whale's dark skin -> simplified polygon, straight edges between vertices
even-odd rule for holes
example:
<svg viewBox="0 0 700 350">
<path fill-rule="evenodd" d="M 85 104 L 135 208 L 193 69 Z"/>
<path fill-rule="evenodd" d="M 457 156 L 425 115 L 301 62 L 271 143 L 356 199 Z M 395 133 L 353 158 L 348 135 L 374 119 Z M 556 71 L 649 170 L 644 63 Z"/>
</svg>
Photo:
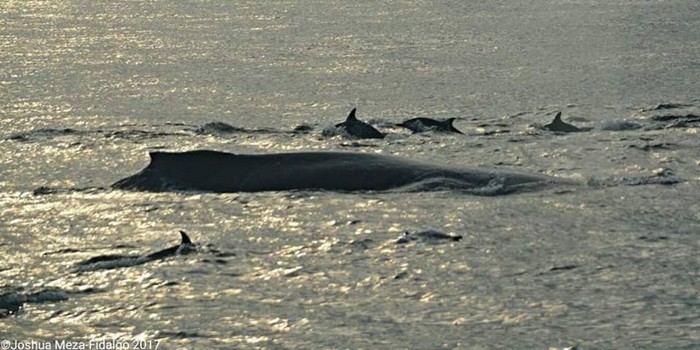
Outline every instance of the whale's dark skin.
<svg viewBox="0 0 700 350">
<path fill-rule="evenodd" d="M 544 125 L 543 127 L 551 131 L 568 133 L 577 132 L 581 132 L 586 131 L 573 125 L 563 122 L 561 118 L 562 113 L 558 112 L 551 123 Z"/>
<path fill-rule="evenodd" d="M 183 231 L 179 231 L 181 236 L 181 240 L 180 244 L 168 248 L 146 255 L 104 255 L 91 258 L 77 263 L 78 267 L 87 267 L 87 270 L 108 269 L 138 265 L 157 260 L 162 260 L 169 257 L 182 254 L 186 254 L 195 250 L 195 246 L 187 234 Z"/>
<path fill-rule="evenodd" d="M 205 150 L 178 153 L 150 152 L 151 162 L 147 167 L 138 173 L 118 181 L 111 186 L 115 189 L 158 192 L 178 190 L 216 192 L 248 192 L 302 190 L 357 191 L 384 191 L 419 184 L 430 184 L 428 188 L 421 187 L 413 190 L 447 189 L 476 190 L 487 187 L 498 186 L 500 194 L 527 188 L 540 187 L 555 183 L 566 182 L 550 177 L 539 175 L 456 168 L 423 163 L 397 157 L 363 153 L 320 152 L 244 155 Z"/>
<path fill-rule="evenodd" d="M 360 139 L 383 139 L 385 135 L 380 132 L 369 124 L 361 121 L 357 119 L 355 115 L 356 111 L 356 108 L 353 108 L 349 114 L 344 122 L 334 125 L 338 128 L 342 128 L 346 133 L 352 137 Z"/>
<path fill-rule="evenodd" d="M 456 118 L 449 118 L 443 121 L 440 121 L 429 118 L 413 118 L 396 125 L 398 126 L 406 128 L 416 133 L 426 132 L 427 131 L 450 132 L 461 134 L 464 134 L 454 127 L 453 123 Z"/>
</svg>

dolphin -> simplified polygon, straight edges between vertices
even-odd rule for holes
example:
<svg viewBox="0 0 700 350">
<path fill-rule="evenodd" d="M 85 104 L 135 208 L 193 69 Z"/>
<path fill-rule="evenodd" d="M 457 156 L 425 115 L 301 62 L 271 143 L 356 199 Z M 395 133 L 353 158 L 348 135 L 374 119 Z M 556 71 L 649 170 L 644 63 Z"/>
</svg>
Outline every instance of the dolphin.
<svg viewBox="0 0 700 350">
<path fill-rule="evenodd" d="M 0 319 L 19 314 L 23 309 L 25 304 L 30 303 L 40 303 L 64 301 L 68 299 L 68 295 L 70 292 L 54 287 L 47 288 L 32 292 L 23 292 L 21 287 L 18 289 L 11 286 L 0 287 Z"/>
<path fill-rule="evenodd" d="M 419 133 L 428 131 L 451 132 L 455 133 L 464 134 L 454 127 L 453 123 L 457 118 L 449 118 L 445 120 L 441 121 L 436 120 L 428 118 L 413 118 L 396 125 L 398 126 L 406 128 L 414 132 L 415 133 Z"/>
<path fill-rule="evenodd" d="M 551 123 L 544 125 L 543 127 L 551 131 L 568 133 L 575 132 L 580 132 L 584 131 L 584 130 L 573 125 L 566 123 L 561 120 L 561 112 L 558 112 Z"/>
<path fill-rule="evenodd" d="M 138 173 L 115 182 L 111 187 L 114 189 L 157 192 L 164 191 L 200 191 L 220 193 L 302 190 L 323 190 L 349 192 L 358 191 L 384 191 L 388 190 L 421 191 L 451 189 L 464 190 L 475 194 L 490 195 L 507 193 L 532 188 L 538 188 L 567 181 L 542 175 L 458 168 L 415 161 L 399 157 L 365 153 L 331 152 L 306 152 L 251 155 L 247 154 L 235 154 L 206 150 L 183 152 L 150 152 L 150 164 Z"/>
<path fill-rule="evenodd" d="M 172 256 L 188 254 L 197 248 L 192 242 L 188 235 L 183 231 L 179 231 L 181 236 L 181 240 L 180 244 L 168 248 L 146 255 L 104 255 L 90 258 L 76 264 L 80 270 L 92 270 L 111 269 L 123 267 L 128 267 L 138 265 L 157 260 L 162 260 Z"/>
<path fill-rule="evenodd" d="M 336 128 L 342 129 L 349 135 L 355 138 L 360 139 L 383 139 L 384 135 L 376 129 L 369 124 L 361 121 L 357 119 L 355 115 L 356 111 L 356 108 L 353 108 L 349 114 L 344 122 L 335 125 Z"/>
<path fill-rule="evenodd" d="M 438 231 L 432 230 L 429 230 L 412 233 L 406 231 L 394 242 L 397 244 L 403 244 L 408 243 L 412 241 L 420 241 L 428 243 L 437 243 L 441 241 L 446 242 L 455 242 L 461 240 L 463 237 L 460 235 L 456 235 L 446 234 Z"/>
</svg>

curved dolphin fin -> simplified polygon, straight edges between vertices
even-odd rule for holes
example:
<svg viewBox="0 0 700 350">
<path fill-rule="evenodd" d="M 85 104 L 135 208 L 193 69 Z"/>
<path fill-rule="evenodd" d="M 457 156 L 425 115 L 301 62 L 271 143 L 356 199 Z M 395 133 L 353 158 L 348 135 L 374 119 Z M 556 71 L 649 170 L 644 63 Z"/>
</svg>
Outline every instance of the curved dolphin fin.
<svg viewBox="0 0 700 350">
<path fill-rule="evenodd" d="M 181 245 L 184 244 L 192 244 L 192 242 L 188 235 L 184 231 L 180 230 L 181 238 Z"/>
<path fill-rule="evenodd" d="M 562 112 L 558 112 L 555 116 L 552 122 L 552 124 L 560 124 L 564 122 L 561 119 Z"/>
<path fill-rule="evenodd" d="M 356 113 L 356 108 L 353 108 L 349 114 L 346 119 L 346 123 L 349 122 L 353 122 L 358 121 L 355 115 Z"/>
<path fill-rule="evenodd" d="M 442 123 L 446 131 L 451 131 L 456 133 L 463 134 L 462 132 L 457 129 L 453 126 L 453 123 L 457 118 L 452 117 L 445 120 Z"/>
<path fill-rule="evenodd" d="M 544 125 L 544 128 L 551 131 L 571 133 L 569 132 L 579 132 L 583 130 L 571 124 L 562 121 L 561 116 L 563 112 L 558 112 L 554 118 L 551 123 Z"/>
</svg>

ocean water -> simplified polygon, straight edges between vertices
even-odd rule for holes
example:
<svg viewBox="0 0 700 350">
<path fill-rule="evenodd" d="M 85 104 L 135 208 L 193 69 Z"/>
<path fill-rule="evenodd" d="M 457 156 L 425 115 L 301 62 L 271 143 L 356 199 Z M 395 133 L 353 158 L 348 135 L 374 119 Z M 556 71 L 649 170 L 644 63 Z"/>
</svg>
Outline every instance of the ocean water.
<svg viewBox="0 0 700 350">
<path fill-rule="evenodd" d="M 0 339 L 13 342 L 120 341 L 134 348 L 185 349 L 561 349 L 577 345 L 579 349 L 696 349 L 700 347 L 700 138 L 700 3 L 693 0 L 661 1 L 544 0 L 522 1 L 126 1 L 4 1 L 0 5 L 0 257 Z M 379 153 L 449 165 L 545 174 L 579 182 L 579 186 L 496 196 L 476 196 L 455 191 L 343 193 L 316 191 L 214 194 L 200 193 L 141 193 L 110 190 L 108 185 L 145 167 L 151 150 L 182 151 L 208 149 L 239 153 L 268 153 L 313 150 Z M 144 255 L 178 244 L 181 229 L 200 245 L 198 252 L 135 266 L 93 271 L 76 270 L 78 261 L 111 253 Z M 324 129 L 339 122 L 356 106 L 359 117 L 388 134 L 384 140 L 356 140 L 322 135 Z M 431 133 L 413 135 L 392 125 L 412 117 L 460 118 L 454 125 L 466 135 Z M 460 241 L 396 243 L 403 233 L 429 230 L 463 236 Z M 561 135 L 541 129 L 560 110 L 565 121 L 591 130 Z M 633 179 L 671 172 L 680 182 L 631 186 Z M 201 126 L 214 121 L 235 126 L 235 131 L 199 132 Z M 310 132 L 292 132 L 300 124 L 311 128 Z M 629 185 L 596 186 L 610 181 Z"/>
</svg>

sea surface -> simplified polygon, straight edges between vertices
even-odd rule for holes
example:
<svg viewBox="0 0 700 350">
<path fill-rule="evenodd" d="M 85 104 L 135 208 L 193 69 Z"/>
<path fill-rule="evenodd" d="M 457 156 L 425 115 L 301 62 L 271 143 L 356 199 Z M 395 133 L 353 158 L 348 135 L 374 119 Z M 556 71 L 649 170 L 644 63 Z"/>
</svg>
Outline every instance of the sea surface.
<svg viewBox="0 0 700 350">
<path fill-rule="evenodd" d="M 13 342 L 121 341 L 143 349 L 292 349 L 601 349 L 700 349 L 700 3 L 696 0 L 361 1 L 71 0 L 2 0 L 0 10 L 0 339 Z M 578 182 L 580 186 L 494 196 L 479 196 L 458 191 L 346 193 L 311 191 L 214 194 L 202 193 L 145 193 L 110 190 L 109 185 L 147 166 L 149 150 L 181 151 L 199 149 L 258 154 L 324 150 L 377 153 L 455 166 L 544 174 Z M 196 252 L 138 265 L 83 271 L 75 264 L 91 257 L 115 254 L 146 255 L 180 243 L 179 230 L 185 230 L 199 247 Z M 323 136 L 325 129 L 344 120 L 350 109 L 388 135 L 380 141 Z M 410 117 L 459 118 L 454 125 L 466 134 L 412 133 L 394 125 Z M 428 230 L 463 236 L 459 241 L 416 240 L 397 244 L 400 236 Z M 542 129 L 561 110 L 564 120 L 589 131 L 564 134 Z M 624 180 L 670 173 L 678 181 L 642 183 Z M 204 128 L 210 122 L 226 123 L 234 129 Z"/>
</svg>

